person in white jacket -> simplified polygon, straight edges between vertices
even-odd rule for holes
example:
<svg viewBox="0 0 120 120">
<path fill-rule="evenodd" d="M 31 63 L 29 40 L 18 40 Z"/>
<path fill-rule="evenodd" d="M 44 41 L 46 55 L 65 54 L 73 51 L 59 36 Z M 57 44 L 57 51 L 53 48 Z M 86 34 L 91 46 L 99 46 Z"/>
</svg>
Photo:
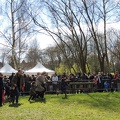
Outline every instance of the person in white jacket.
<svg viewBox="0 0 120 120">
<path fill-rule="evenodd" d="M 53 73 L 52 79 L 51 77 L 53 87 L 53 91 L 56 92 L 57 92 L 58 88 L 58 77 L 56 73 L 54 75 Z"/>
</svg>

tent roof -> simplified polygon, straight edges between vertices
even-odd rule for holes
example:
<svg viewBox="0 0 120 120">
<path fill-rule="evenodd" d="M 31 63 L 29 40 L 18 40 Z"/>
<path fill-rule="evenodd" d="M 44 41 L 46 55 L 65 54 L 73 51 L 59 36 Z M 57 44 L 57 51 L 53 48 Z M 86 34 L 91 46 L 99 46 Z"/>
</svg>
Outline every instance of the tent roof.
<svg viewBox="0 0 120 120">
<path fill-rule="evenodd" d="M 32 74 L 36 74 L 38 72 L 48 72 L 46 73 L 51 74 L 55 73 L 55 71 L 45 68 L 41 63 L 37 63 L 37 65 L 31 69 L 26 71 L 25 72 L 25 73 Z"/>
<path fill-rule="evenodd" d="M 16 70 L 9 65 L 10 64 L 5 64 L 0 70 L 0 72 L 7 75 L 7 74 L 16 73 L 18 71 Z"/>
</svg>

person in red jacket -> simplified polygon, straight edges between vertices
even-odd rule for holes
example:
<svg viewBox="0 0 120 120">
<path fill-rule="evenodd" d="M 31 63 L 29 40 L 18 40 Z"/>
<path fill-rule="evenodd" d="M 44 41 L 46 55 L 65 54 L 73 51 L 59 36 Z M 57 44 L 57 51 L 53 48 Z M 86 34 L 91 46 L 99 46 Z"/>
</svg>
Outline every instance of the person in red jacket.
<svg viewBox="0 0 120 120">
<path fill-rule="evenodd" d="M 115 79 L 119 76 L 119 72 L 117 70 L 114 76 L 114 80 Z"/>
</svg>

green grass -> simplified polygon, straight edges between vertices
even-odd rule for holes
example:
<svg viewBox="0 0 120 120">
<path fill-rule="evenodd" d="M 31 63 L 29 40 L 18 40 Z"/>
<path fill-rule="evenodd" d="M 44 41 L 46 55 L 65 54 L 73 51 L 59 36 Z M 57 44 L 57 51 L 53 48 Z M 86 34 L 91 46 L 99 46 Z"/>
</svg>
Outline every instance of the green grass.
<svg viewBox="0 0 120 120">
<path fill-rule="evenodd" d="M 96 93 L 82 94 L 84 93 L 78 94 L 68 94 L 68 98 L 67 99 L 63 99 L 61 98 L 65 95 L 61 94 L 57 95 L 59 96 L 52 94 L 45 94 L 45 96 L 46 100 L 44 101 L 37 100 L 35 101 L 28 102 L 28 97 L 30 96 L 20 96 L 18 105 L 9 105 L 9 103 L 7 103 L 2 107 L 0 107 L 0 120 L 120 120 L 120 94 L 119 92 L 115 92 L 113 93 Z"/>
</svg>

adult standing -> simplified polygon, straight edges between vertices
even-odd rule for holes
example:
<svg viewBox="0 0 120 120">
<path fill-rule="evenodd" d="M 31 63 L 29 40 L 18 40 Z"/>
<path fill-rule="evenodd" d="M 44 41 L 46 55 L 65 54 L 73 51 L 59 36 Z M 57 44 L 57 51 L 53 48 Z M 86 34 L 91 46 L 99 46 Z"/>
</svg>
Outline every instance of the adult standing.
<svg viewBox="0 0 120 120">
<path fill-rule="evenodd" d="M 3 75 L 4 74 L 0 73 L 0 108 L 2 105 L 2 96 L 3 84 Z"/>
<path fill-rule="evenodd" d="M 67 88 L 68 84 L 67 81 L 68 77 L 67 77 L 66 73 L 63 73 L 61 80 L 61 90 L 64 95 L 65 93 L 65 98 L 67 98 Z"/>
<path fill-rule="evenodd" d="M 102 92 L 103 90 L 103 86 L 104 88 L 103 84 L 104 85 L 102 80 L 103 76 L 102 76 L 101 72 L 98 72 L 97 79 L 97 86 L 98 92 Z"/>
<path fill-rule="evenodd" d="M 46 91 L 49 91 L 50 84 L 51 82 L 51 78 L 46 71 L 45 76 L 45 83 L 46 81 L 45 87 Z"/>
<path fill-rule="evenodd" d="M 56 92 L 57 92 L 58 88 L 59 90 L 58 85 L 58 77 L 56 73 L 54 75 L 53 73 L 52 79 L 51 77 L 53 87 L 53 91 Z"/>
<path fill-rule="evenodd" d="M 24 80 L 24 78 L 23 73 L 21 69 L 19 69 L 17 73 L 15 75 L 12 80 L 12 84 L 15 85 L 16 95 L 15 94 L 16 98 L 16 103 L 18 103 L 18 100 L 22 86 L 24 86 L 25 85 Z"/>
<path fill-rule="evenodd" d="M 12 73 L 9 77 L 8 79 L 10 80 L 10 84 L 12 80 L 15 74 L 16 73 Z"/>
</svg>

